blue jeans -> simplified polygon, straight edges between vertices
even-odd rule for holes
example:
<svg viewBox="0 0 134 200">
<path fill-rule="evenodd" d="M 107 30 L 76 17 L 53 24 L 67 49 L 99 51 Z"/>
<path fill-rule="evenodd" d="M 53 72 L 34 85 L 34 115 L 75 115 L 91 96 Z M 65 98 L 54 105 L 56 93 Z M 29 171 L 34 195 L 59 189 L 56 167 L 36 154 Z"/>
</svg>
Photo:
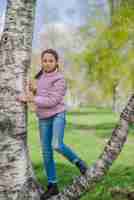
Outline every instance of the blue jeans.
<svg viewBox="0 0 134 200">
<path fill-rule="evenodd" d="M 63 139 L 64 141 L 64 135 L 65 121 L 66 121 L 65 117 L 66 113 L 65 112 L 61 112 L 49 118 L 45 119 L 39 119 L 40 138 L 41 142 L 43 156 L 44 166 L 45 167 L 48 180 L 48 183 L 55 183 L 57 182 L 56 173 L 55 163 L 53 155 L 53 149 L 60 153 L 61 154 L 69 160 L 70 162 L 75 163 L 80 159 L 68 146 L 64 144 Z"/>
</svg>

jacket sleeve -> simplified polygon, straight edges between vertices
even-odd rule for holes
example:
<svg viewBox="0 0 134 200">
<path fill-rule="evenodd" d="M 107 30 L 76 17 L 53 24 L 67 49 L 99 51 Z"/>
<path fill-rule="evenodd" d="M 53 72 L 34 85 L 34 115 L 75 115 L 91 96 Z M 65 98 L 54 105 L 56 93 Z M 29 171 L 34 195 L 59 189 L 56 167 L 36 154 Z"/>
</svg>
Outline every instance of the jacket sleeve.
<svg viewBox="0 0 134 200">
<path fill-rule="evenodd" d="M 64 79 L 61 79 L 57 80 L 54 84 L 53 89 L 52 87 L 51 91 L 47 92 L 46 95 L 47 96 L 35 96 L 34 101 L 35 104 L 39 107 L 46 108 L 44 107 L 48 108 L 56 106 L 62 99 L 65 95 L 66 89 L 66 84 Z"/>
</svg>

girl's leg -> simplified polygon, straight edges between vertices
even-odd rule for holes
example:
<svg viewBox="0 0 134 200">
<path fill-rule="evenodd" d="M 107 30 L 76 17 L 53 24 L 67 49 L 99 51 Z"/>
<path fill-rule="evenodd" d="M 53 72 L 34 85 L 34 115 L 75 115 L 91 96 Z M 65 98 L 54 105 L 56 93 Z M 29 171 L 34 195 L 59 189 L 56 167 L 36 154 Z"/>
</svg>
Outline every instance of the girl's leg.
<svg viewBox="0 0 134 200">
<path fill-rule="evenodd" d="M 63 113 L 59 113 L 54 116 L 53 123 L 53 134 L 52 145 L 55 150 L 60 153 L 70 161 L 73 163 L 77 163 L 80 159 L 75 152 L 71 150 L 72 149 L 68 147 L 68 146 L 64 144 L 63 139 L 64 141 L 64 136 L 65 120 L 65 112 L 61 112 Z"/>
<path fill-rule="evenodd" d="M 53 119 L 51 118 L 47 119 L 40 119 L 39 121 L 40 137 L 42 149 L 43 156 L 44 166 L 45 167 L 48 180 L 48 184 L 52 183 L 56 183 L 57 182 L 56 175 L 55 164 L 53 156 L 52 141 L 52 125 Z"/>
</svg>

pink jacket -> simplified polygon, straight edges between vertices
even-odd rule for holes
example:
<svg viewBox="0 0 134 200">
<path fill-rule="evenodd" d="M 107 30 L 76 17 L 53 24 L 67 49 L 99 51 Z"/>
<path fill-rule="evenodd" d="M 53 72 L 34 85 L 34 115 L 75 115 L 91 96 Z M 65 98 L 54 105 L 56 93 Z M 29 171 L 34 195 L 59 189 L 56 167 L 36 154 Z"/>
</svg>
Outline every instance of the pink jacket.
<svg viewBox="0 0 134 200">
<path fill-rule="evenodd" d="M 34 99 L 34 102 L 37 108 L 37 116 L 41 119 L 50 117 L 58 113 L 62 112 L 66 110 L 65 107 L 64 98 L 66 91 L 66 85 L 65 80 L 61 72 L 57 71 L 53 71 L 55 72 L 47 73 L 43 72 L 43 73 L 37 80 L 37 91 L 36 95 Z"/>
</svg>

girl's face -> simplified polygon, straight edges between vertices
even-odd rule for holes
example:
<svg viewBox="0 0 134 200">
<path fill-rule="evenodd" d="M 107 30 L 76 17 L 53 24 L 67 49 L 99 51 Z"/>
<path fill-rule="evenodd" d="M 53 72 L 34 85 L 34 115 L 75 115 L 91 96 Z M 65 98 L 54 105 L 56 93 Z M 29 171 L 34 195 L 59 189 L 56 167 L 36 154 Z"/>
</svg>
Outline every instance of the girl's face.
<svg viewBox="0 0 134 200">
<path fill-rule="evenodd" d="M 45 53 L 42 58 L 41 60 L 43 69 L 45 72 L 49 72 L 53 71 L 56 67 L 57 63 L 58 64 L 53 54 L 49 53 Z"/>
</svg>

